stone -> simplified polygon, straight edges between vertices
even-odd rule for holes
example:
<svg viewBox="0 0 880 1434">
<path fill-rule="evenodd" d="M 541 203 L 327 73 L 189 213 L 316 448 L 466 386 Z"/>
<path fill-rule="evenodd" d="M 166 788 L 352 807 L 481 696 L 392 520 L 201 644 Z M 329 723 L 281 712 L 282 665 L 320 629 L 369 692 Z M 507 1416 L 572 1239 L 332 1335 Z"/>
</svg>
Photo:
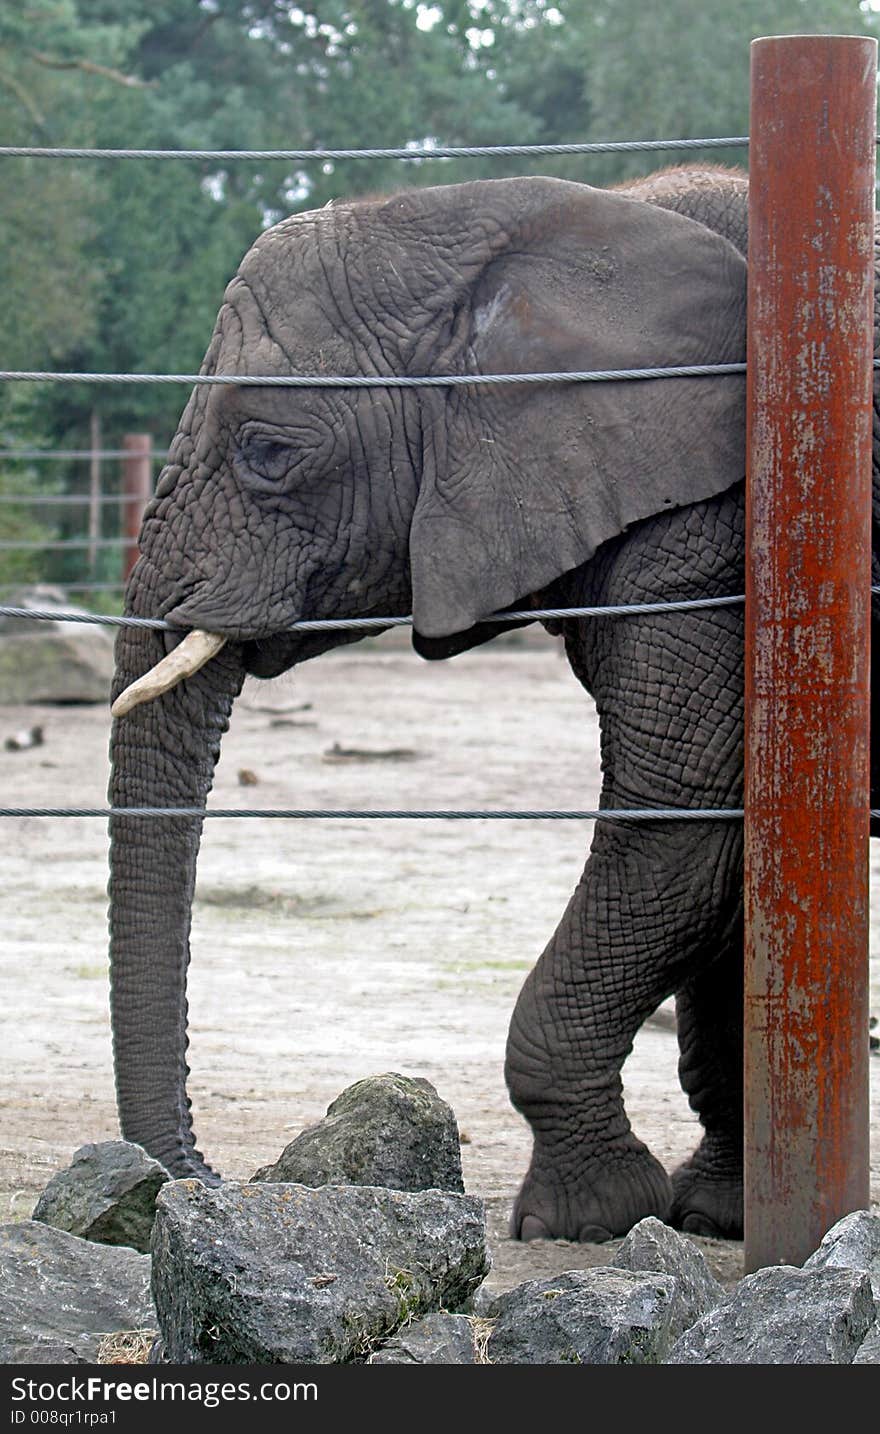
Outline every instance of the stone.
<svg viewBox="0 0 880 1434">
<path fill-rule="evenodd" d="M 859 1347 L 852 1361 L 853 1365 L 868 1364 L 880 1364 L 880 1320 L 876 1320 L 869 1330 L 865 1338 Z"/>
<path fill-rule="evenodd" d="M 364 1079 L 347 1088 L 329 1107 L 325 1119 L 300 1133 L 285 1149 L 276 1164 L 256 1171 L 253 1181 L 297 1183 L 317 1187 L 328 1184 L 375 1186 L 412 1191 L 433 1189 L 463 1192 L 459 1134 L 453 1111 L 427 1080 L 388 1073 Z"/>
<path fill-rule="evenodd" d="M 156 1316 L 150 1296 L 150 1259 L 129 1248 L 114 1248 L 89 1242 L 39 1222 L 25 1221 L 0 1227 L 0 1364 L 95 1364 L 99 1345 L 105 1335 L 121 1331 L 156 1329 Z"/>
<path fill-rule="evenodd" d="M 147 1361 L 148 1364 L 161 1364 L 168 1363 L 167 1355 L 162 1337 L 157 1335 L 153 1341 L 148 1352 Z"/>
<path fill-rule="evenodd" d="M 369 1364 L 428 1364 L 459 1365 L 476 1363 L 473 1321 L 467 1315 L 437 1312 L 414 1321 L 399 1330 L 397 1334 L 369 1358 Z"/>
<path fill-rule="evenodd" d="M 486 1348 L 490 1364 L 662 1364 L 672 1344 L 671 1321 L 675 1288 L 671 1276 L 602 1267 L 586 1270 L 573 1270 L 555 1277 L 525 1282 L 498 1297 L 487 1313 L 496 1320 Z"/>
<path fill-rule="evenodd" d="M 110 1245 L 129 1246 L 149 1254 L 157 1191 L 169 1178 L 167 1171 L 138 1145 L 123 1140 L 84 1145 L 75 1151 L 70 1166 L 53 1177 L 37 1201 L 32 1218 L 88 1240 Z"/>
<path fill-rule="evenodd" d="M 466 1307 L 468 1313 L 479 1319 L 487 1319 L 490 1310 L 499 1296 L 498 1291 L 491 1290 L 484 1284 L 477 1289 Z"/>
<path fill-rule="evenodd" d="M 862 1271 L 869 1275 L 875 1300 L 880 1306 L 880 1217 L 861 1209 L 848 1214 L 831 1227 L 822 1240 L 818 1248 L 804 1263 L 803 1269 L 838 1268 Z"/>
<path fill-rule="evenodd" d="M 859 1210 L 846 1215 L 827 1232 L 818 1248 L 804 1263 L 804 1268 L 843 1268 L 865 1271 L 871 1280 L 872 1292 L 880 1315 L 880 1217 L 867 1211 Z M 853 1359 L 853 1364 L 880 1363 L 880 1320 L 876 1320 Z"/>
<path fill-rule="evenodd" d="M 0 705 L 19 705 L 37 703 L 89 703 L 108 702 L 114 667 L 114 638 L 112 628 L 71 621 L 0 617 Z M 66 600 L 62 589 L 47 584 L 15 590 L 5 601 L 8 606 L 41 611 L 86 613 Z"/>
<path fill-rule="evenodd" d="M 169 1363 L 361 1363 L 405 1322 L 442 1308 L 456 1311 L 481 1283 L 489 1269 L 483 1202 L 472 1197 L 434 1190 L 411 1192 L 360 1186 L 229 1183 L 211 1189 L 192 1179 L 168 1182 L 159 1193 L 153 1239 L 153 1294 Z"/>
<path fill-rule="evenodd" d="M 691 1241 L 654 1217 L 647 1217 L 634 1226 L 623 1240 L 613 1259 L 613 1267 L 635 1271 L 665 1273 L 674 1277 L 675 1283 L 671 1321 L 673 1339 L 677 1338 L 701 1317 L 720 1304 L 725 1297 L 725 1291 L 712 1274 L 703 1254 Z"/>
<path fill-rule="evenodd" d="M 704 1316 L 676 1342 L 666 1363 L 673 1364 L 850 1364 L 875 1319 L 875 1306 L 868 1275 L 848 1269 L 822 1268 L 806 1270 L 787 1265 L 763 1268 L 743 1279 L 724 1303 Z"/>
</svg>

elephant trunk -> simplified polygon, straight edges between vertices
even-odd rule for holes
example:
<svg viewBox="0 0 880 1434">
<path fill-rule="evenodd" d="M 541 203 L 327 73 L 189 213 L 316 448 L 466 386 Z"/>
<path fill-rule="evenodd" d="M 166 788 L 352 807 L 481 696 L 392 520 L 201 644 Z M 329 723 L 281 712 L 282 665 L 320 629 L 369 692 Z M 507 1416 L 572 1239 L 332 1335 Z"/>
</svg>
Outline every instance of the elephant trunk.
<svg viewBox="0 0 880 1434">
<path fill-rule="evenodd" d="M 112 1027 L 118 1110 L 123 1137 L 141 1145 L 175 1176 L 217 1180 L 195 1147 L 186 1086 L 187 1011 L 186 990 L 191 910 L 203 817 L 141 817 L 111 816 L 110 922 Z M 207 666 L 174 690 L 114 721 L 111 743 L 112 772 L 110 794 L 112 807 L 205 807 L 224 730 L 244 676 L 239 645 L 230 643 Z M 117 641 L 114 698 L 164 656 L 163 638 L 151 630 L 122 629 Z"/>
</svg>

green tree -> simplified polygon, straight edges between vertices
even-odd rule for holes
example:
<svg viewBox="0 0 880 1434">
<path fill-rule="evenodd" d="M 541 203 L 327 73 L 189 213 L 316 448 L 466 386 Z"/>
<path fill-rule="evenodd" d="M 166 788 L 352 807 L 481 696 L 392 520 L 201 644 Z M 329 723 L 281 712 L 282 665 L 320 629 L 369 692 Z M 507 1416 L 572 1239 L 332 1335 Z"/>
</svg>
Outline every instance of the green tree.
<svg viewBox="0 0 880 1434">
<path fill-rule="evenodd" d="M 3 160 L 0 172 L 0 239 L 4 260 L 4 288 L 6 300 L 0 312 L 0 344 L 7 369 L 27 365 L 36 355 L 51 362 L 60 359 L 71 344 L 82 341 L 94 330 L 96 283 L 87 259 L 88 247 L 97 231 L 98 186 L 94 174 L 68 164 L 16 158 Z M 33 0 L 25 7 L 4 6 L 0 12 L 0 127 L 6 144 L 60 144 L 67 115 L 77 99 L 84 80 L 105 85 L 136 84 L 114 66 L 125 50 L 126 35 L 119 26 L 83 29 L 72 0 Z"/>
<path fill-rule="evenodd" d="M 542 45 L 548 67 L 541 87 L 550 100 L 549 124 L 564 125 L 565 102 L 553 107 L 553 95 L 570 96 L 580 74 L 590 140 L 685 138 L 747 135 L 749 124 L 749 48 L 751 40 L 763 35 L 806 33 L 877 34 L 880 16 L 857 0 L 665 0 L 664 5 L 628 4 L 618 0 L 557 0 L 554 43 Z M 686 154 L 647 152 L 601 156 L 581 163 L 581 178 L 603 184 L 646 172 L 671 162 L 747 163 L 744 150 L 705 150 Z M 541 52 L 527 40 L 528 57 Z M 539 32 L 549 24 L 546 17 L 534 27 Z"/>
<path fill-rule="evenodd" d="M 38 500 L 60 493 L 62 483 L 60 470 L 47 474 L 39 464 L 27 459 L 11 460 L 2 456 L 3 452 L 24 447 L 23 435 L 27 435 L 28 446 L 41 447 L 48 441 L 45 431 L 41 429 L 41 413 L 45 412 L 46 395 L 33 385 L 6 385 L 0 392 L 0 543 L 49 543 L 58 536 L 58 528 L 54 518 L 60 509 L 52 509 Z M 47 551 L 30 548 L 11 550 L 3 548 L 0 552 L 0 600 L 6 600 L 10 586 L 44 580 L 50 576 Z"/>
<path fill-rule="evenodd" d="M 64 362 L 72 344 L 86 342 L 96 331 L 99 278 L 89 256 L 98 228 L 99 190 L 95 175 L 74 166 L 17 158 L 0 161 L 0 236 L 4 257 L 4 303 L 0 312 L 0 343 L 6 368 L 50 368 Z M 58 145 L 64 133 L 64 120 L 85 82 L 129 87 L 129 78 L 114 67 L 125 46 L 118 27 L 101 35 L 83 33 L 75 7 L 67 0 L 33 0 L 25 7 L 4 7 L 0 13 L 0 122 L 5 143 Z M 58 536 L 62 510 L 30 500 L 58 494 L 70 475 L 62 466 L 0 459 L 0 536 L 3 542 L 46 543 Z M 52 410 L 57 393 L 47 386 L 5 384 L 0 392 L 0 449 L 43 448 L 53 444 Z M 19 550 L 0 553 L 0 583 L 5 585 L 55 576 L 57 557 L 48 551 Z"/>
</svg>

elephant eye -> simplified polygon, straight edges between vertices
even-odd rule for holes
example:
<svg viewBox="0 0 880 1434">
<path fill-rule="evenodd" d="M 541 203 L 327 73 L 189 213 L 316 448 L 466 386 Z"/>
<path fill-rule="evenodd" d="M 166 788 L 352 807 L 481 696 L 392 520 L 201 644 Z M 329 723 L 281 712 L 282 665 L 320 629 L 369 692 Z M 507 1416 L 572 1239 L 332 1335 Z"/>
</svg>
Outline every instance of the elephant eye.
<svg viewBox="0 0 880 1434">
<path fill-rule="evenodd" d="M 244 476 L 253 475 L 270 483 L 280 483 L 286 478 L 292 465 L 293 454 L 289 445 L 267 436 L 250 435 L 242 442 L 239 452 L 239 457 L 246 471 Z"/>
</svg>

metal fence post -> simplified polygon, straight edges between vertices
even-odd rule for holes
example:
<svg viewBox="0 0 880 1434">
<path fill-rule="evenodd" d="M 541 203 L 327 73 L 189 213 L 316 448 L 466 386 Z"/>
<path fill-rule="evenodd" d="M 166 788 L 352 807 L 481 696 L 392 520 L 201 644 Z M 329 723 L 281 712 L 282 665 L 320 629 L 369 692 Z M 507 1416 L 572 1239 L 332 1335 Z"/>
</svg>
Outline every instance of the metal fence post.
<svg viewBox="0 0 880 1434">
<path fill-rule="evenodd" d="M 138 541 L 144 510 L 153 490 L 152 438 L 150 434 L 135 433 L 123 435 L 122 445 L 126 455 L 122 461 L 122 493 L 125 500 L 122 504 L 122 530 L 127 543 L 122 551 L 122 581 L 126 582 L 138 557 Z"/>
<path fill-rule="evenodd" d="M 98 545 L 101 535 L 102 461 L 102 428 L 100 414 L 98 408 L 93 408 L 90 415 L 89 436 L 90 444 L 89 475 L 88 534 L 89 539 L 88 558 L 89 578 L 95 579 L 98 559 Z"/>
<path fill-rule="evenodd" d="M 800 1265 L 837 1218 L 869 1205 L 868 1008 L 868 844 L 870 523 L 873 323 L 873 235 L 877 45 L 872 37 L 792 36 L 756 40 L 752 43 L 749 267 L 745 898 L 745 1261 L 747 1271 L 782 1262 Z"/>
</svg>

